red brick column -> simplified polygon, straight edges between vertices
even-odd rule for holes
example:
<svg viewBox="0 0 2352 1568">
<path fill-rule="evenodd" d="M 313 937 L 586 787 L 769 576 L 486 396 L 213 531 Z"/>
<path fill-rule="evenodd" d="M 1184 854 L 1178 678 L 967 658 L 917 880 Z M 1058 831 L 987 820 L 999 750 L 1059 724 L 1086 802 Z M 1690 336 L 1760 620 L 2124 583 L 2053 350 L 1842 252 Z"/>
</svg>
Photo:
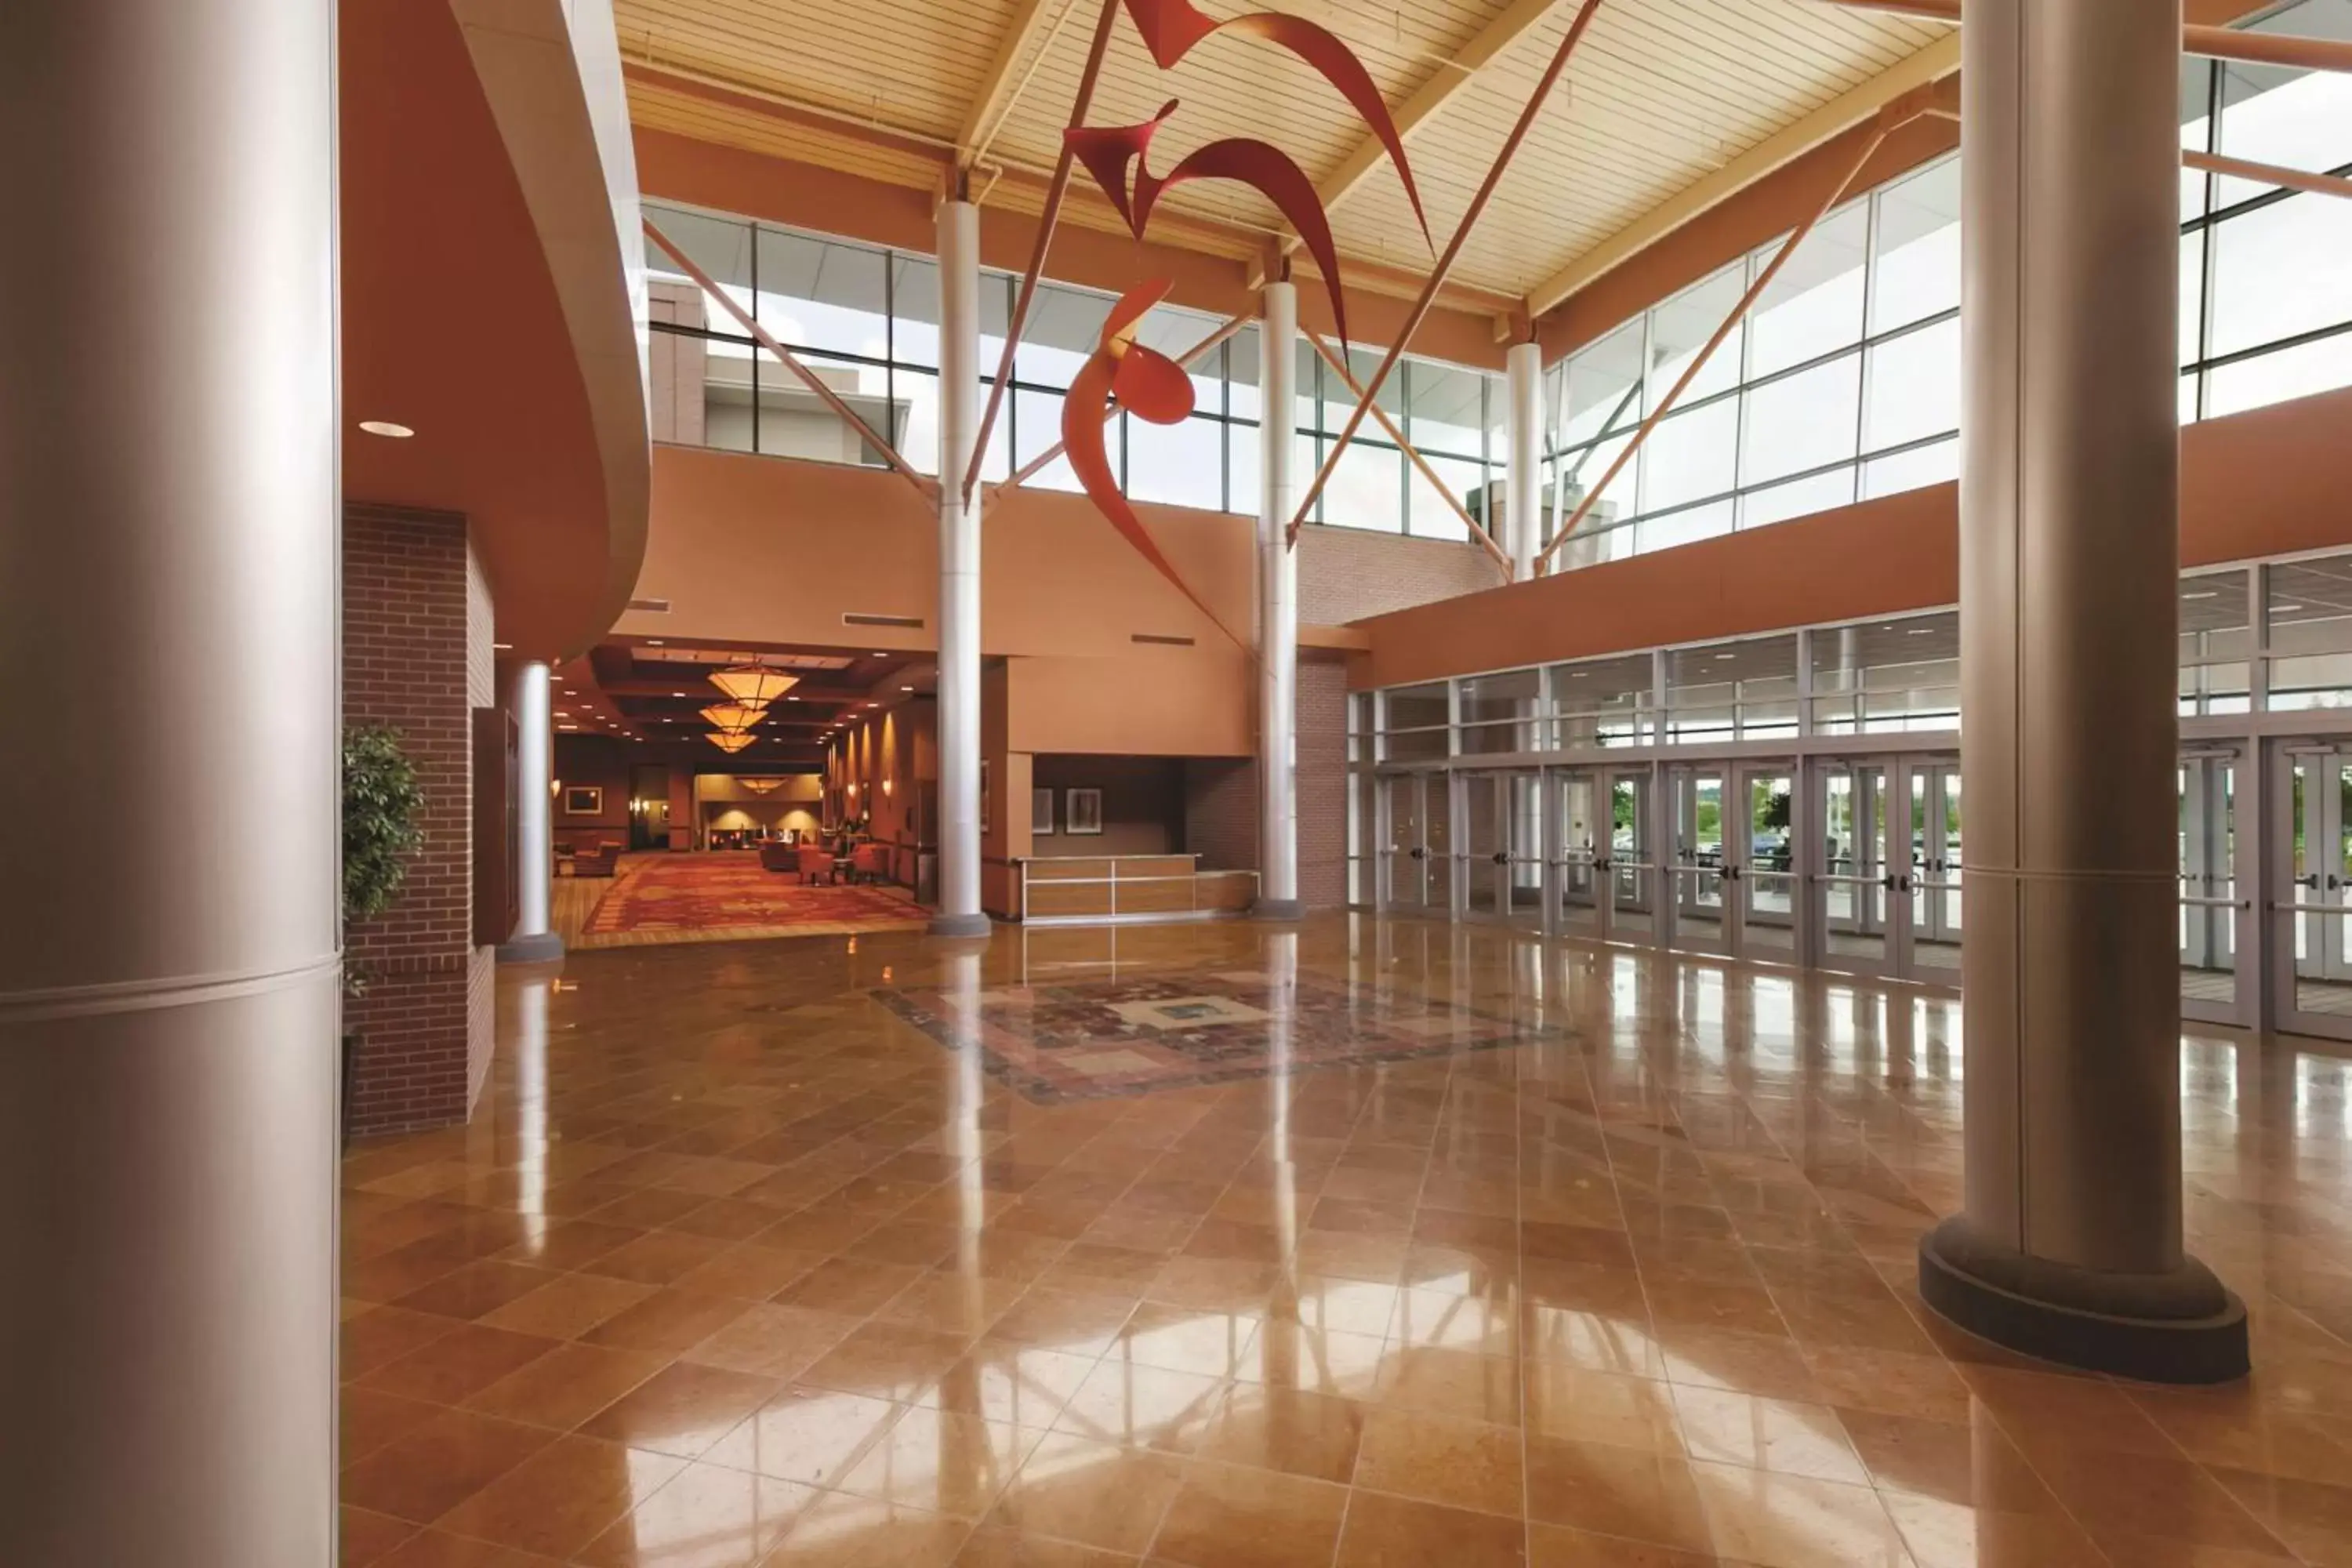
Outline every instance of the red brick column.
<svg viewBox="0 0 2352 1568">
<path fill-rule="evenodd" d="M 424 788 L 424 841 L 390 910 L 345 931 L 345 957 L 368 975 L 365 993 L 346 1005 L 346 1027 L 359 1036 L 349 1090 L 351 1132 L 361 1135 L 417 1130 L 465 1121 L 489 1060 L 493 965 L 492 950 L 471 945 L 470 709 L 494 701 L 488 594 L 469 552 L 466 519 L 456 515 L 354 506 L 346 512 L 343 543 L 343 707 L 346 724 L 383 724 L 397 731 Z"/>
</svg>

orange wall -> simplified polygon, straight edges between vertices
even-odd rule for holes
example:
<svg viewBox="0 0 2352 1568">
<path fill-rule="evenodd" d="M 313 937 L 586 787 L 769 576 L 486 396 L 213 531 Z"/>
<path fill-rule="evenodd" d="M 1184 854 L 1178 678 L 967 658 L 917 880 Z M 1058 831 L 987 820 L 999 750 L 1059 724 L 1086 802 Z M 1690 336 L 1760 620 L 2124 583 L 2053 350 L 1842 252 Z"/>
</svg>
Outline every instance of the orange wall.
<svg viewBox="0 0 2352 1568">
<path fill-rule="evenodd" d="M 1371 636 L 1370 654 L 1351 661 L 1351 685 L 1370 688 L 1948 605 L 1958 599 L 1958 485 L 1948 483 L 1729 536 L 1404 610 L 1360 623 Z M 2182 431 L 2180 563 L 2197 566 L 2352 544 L 2352 451 L 2340 434 L 2352 421 L 2352 389 L 2190 426 Z"/>
<path fill-rule="evenodd" d="M 929 503 L 901 478 L 884 470 L 665 446 L 655 451 L 655 524 L 636 595 L 668 600 L 669 613 L 629 612 L 615 628 L 622 635 L 666 636 L 929 651 L 936 647 L 937 522 Z M 1156 670 L 1178 679 L 1195 658 L 1234 645 L 1121 539 L 1082 496 L 1025 489 L 992 510 L 983 526 L 982 636 L 985 653 L 1103 657 L 1150 653 Z M 1253 588 L 1252 519 L 1145 504 L 1137 509 L 1186 580 L 1241 637 L 1250 634 Z M 919 617 L 922 629 L 846 626 L 845 612 Z M 1195 648 L 1135 645 L 1134 633 L 1194 637 Z"/>
<path fill-rule="evenodd" d="M 1142 649 L 1143 658 L 1115 660 L 1046 657 L 1012 659 L 1008 668 L 1007 746 L 1010 751 L 1033 753 L 1175 756 L 1245 756 L 1254 753 L 1255 663 L 1249 657 L 1228 648 L 1220 650 Z M 1155 668 L 1154 652 L 1187 656 L 1180 677 L 1171 658 L 1167 671 Z"/>
</svg>

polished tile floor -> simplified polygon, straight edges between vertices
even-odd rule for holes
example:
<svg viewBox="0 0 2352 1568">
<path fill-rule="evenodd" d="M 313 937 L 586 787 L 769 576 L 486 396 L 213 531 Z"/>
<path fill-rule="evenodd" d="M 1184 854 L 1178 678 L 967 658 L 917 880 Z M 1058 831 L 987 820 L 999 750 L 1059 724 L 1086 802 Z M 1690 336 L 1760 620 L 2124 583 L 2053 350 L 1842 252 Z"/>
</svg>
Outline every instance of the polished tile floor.
<svg viewBox="0 0 2352 1568">
<path fill-rule="evenodd" d="M 471 1127 L 360 1146 L 347 1159 L 342 1492 L 350 1568 L 1490 1568 L 1893 1567 L 2230 1568 L 2352 1563 L 2352 1114 L 2344 1062 L 2274 1043 L 2193 1035 L 2182 1056 L 2191 1243 L 2252 1305 L 2258 1372 L 2246 1385 L 2190 1393 L 2133 1386 L 2026 1363 L 1937 1324 L 1915 1296 L 1912 1244 L 1958 1188 L 1958 1005 L 1944 995 L 1515 938 L 1495 931 L 1323 916 L 1289 933 L 1242 923 L 1113 932 L 1003 932 L 977 954 L 901 935 L 578 953 L 555 982 L 506 980 L 495 1079 Z M 982 1018 L 984 994 L 1222 975 L 1266 975 L 1265 1073 L 1208 1085 L 1041 1105 L 988 1074 L 971 1032 L 917 1029 L 874 995 L 920 990 L 939 1019 Z M 1517 1042 L 1286 1072 L 1283 985 L 1290 976 L 1416 1017 L 1440 1011 L 1511 1020 Z"/>
</svg>

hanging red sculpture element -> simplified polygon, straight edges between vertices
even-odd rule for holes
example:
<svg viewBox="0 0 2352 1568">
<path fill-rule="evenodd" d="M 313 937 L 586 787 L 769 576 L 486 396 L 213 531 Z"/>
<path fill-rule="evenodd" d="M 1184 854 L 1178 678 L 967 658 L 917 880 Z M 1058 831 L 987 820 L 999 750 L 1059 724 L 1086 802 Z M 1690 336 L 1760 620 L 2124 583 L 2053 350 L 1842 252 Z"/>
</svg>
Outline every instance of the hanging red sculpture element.
<svg viewBox="0 0 2352 1568">
<path fill-rule="evenodd" d="M 1151 173 L 1147 153 L 1152 138 L 1179 107 L 1172 99 L 1148 122 L 1115 127 L 1086 127 L 1083 113 L 1108 33 L 1098 31 L 1073 125 L 1065 132 L 1066 155 L 1084 164 L 1134 236 L 1140 239 L 1161 194 L 1189 180 L 1226 180 L 1246 184 L 1265 196 L 1292 226 L 1323 276 L 1335 327 L 1344 346 L 1349 339 L 1339 260 L 1323 203 L 1312 180 L 1283 152 L 1260 139 L 1231 138 L 1208 142 L 1185 156 L 1163 177 Z M 1062 421 L 1065 453 L 1086 494 L 1133 547 L 1235 643 L 1245 645 L 1181 577 L 1125 499 L 1106 456 L 1103 435 L 1112 399 L 1134 416 L 1154 424 L 1175 425 L 1189 416 L 1193 404 L 1191 379 L 1173 361 L 1133 341 L 1141 319 L 1172 287 L 1163 279 L 1139 286 L 1121 298 L 1105 323 L 1097 346 L 1066 394 Z M 1427 242 L 1428 227 L 1399 132 L 1380 91 L 1360 61 L 1331 32 L 1301 18 L 1266 11 L 1218 21 L 1185 0 L 1122 0 L 1158 68 L 1171 69 L 1205 38 L 1220 31 L 1257 38 L 1283 47 L 1317 71 L 1354 107 L 1386 151 Z"/>
<path fill-rule="evenodd" d="M 1288 155 L 1260 140 L 1238 138 L 1212 142 L 1189 153 L 1164 177 L 1151 174 L 1147 154 L 1152 138 L 1179 107 L 1171 99 L 1151 121 L 1134 125 L 1073 129 L 1064 134 L 1073 155 L 1087 167 L 1134 235 L 1140 239 L 1161 194 L 1178 184 L 1195 179 L 1222 179 L 1248 184 L 1265 195 L 1296 228 L 1324 279 L 1337 331 L 1344 345 L 1349 340 L 1336 247 L 1313 183 Z M 1130 195 L 1129 169 L 1135 167 Z"/>
<path fill-rule="evenodd" d="M 1075 376 L 1065 396 L 1061 429 L 1066 458 L 1087 494 L 1120 533 L 1165 578 L 1237 644 L 1243 641 L 1185 582 L 1122 494 L 1108 458 L 1104 438 L 1112 397 L 1129 414 L 1157 425 L 1178 425 L 1193 412 L 1193 386 L 1187 372 L 1166 355 L 1133 341 L 1143 316 L 1169 292 L 1173 280 L 1161 279 L 1136 287 L 1117 302 L 1102 328 L 1097 350 Z"/>
<path fill-rule="evenodd" d="M 1321 26 L 1301 17 L 1273 12 L 1254 13 L 1219 21 L 1202 13 L 1187 0 L 1124 0 L 1126 10 L 1160 69 L 1171 69 L 1203 39 L 1219 31 L 1261 39 L 1287 50 L 1325 78 L 1360 114 L 1388 153 L 1427 243 L 1429 230 L 1401 136 L 1379 89 L 1361 63 L 1342 41 Z"/>
</svg>

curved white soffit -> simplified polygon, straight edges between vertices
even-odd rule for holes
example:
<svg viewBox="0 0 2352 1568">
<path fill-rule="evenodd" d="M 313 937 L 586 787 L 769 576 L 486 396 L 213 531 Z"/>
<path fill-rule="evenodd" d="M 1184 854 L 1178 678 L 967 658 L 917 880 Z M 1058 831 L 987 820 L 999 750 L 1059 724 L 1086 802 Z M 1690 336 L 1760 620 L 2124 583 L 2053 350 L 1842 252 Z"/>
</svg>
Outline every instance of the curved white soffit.
<svg viewBox="0 0 2352 1568">
<path fill-rule="evenodd" d="M 449 0 L 547 258 L 556 294 L 579 359 L 603 471 L 609 530 L 605 590 L 595 616 L 548 655 L 571 658 L 601 637 L 622 614 L 643 563 L 650 501 L 650 451 L 647 377 L 647 304 L 634 151 L 611 0 Z"/>
</svg>

